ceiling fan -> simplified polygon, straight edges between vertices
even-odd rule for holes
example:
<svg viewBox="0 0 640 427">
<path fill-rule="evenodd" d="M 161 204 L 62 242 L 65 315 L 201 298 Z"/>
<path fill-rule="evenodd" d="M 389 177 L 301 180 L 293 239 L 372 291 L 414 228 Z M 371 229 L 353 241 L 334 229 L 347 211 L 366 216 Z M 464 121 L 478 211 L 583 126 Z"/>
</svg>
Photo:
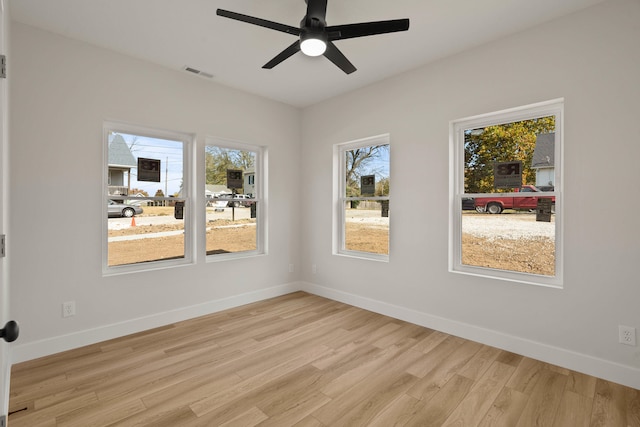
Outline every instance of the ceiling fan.
<svg viewBox="0 0 640 427">
<path fill-rule="evenodd" d="M 409 19 L 401 19 L 359 23 L 331 26 L 327 26 L 325 21 L 327 5 L 327 0 L 304 0 L 307 4 L 307 12 L 300 24 L 299 28 L 263 19 L 221 9 L 217 9 L 217 15 L 294 35 L 300 38 L 264 65 L 262 68 L 271 69 L 299 51 L 309 56 L 318 56 L 323 55 L 347 74 L 357 71 L 355 67 L 335 45 L 332 41 L 409 30 Z"/>
</svg>

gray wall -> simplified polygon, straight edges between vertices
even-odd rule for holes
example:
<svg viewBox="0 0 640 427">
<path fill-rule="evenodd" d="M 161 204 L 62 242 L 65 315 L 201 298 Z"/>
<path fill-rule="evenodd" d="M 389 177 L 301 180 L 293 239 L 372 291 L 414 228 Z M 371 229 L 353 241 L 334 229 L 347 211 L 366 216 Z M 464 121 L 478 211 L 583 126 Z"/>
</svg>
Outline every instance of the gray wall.
<svg viewBox="0 0 640 427">
<path fill-rule="evenodd" d="M 640 2 L 632 0 L 620 0 L 601 4 L 581 12 L 440 61 L 304 110 L 302 168 L 311 179 L 303 205 L 304 273 L 310 291 L 558 363 L 640 385 L 640 349 L 618 344 L 618 323 L 640 328 L 640 281 L 637 266 L 640 255 L 640 233 L 637 226 L 640 203 L 637 193 L 640 147 L 636 125 L 640 112 L 640 48 Z M 564 290 L 448 273 L 449 121 L 561 97 L 565 97 L 564 240 Z M 331 255 L 332 221 L 332 145 L 388 132 L 391 136 L 391 228 L 389 264 Z M 311 274 L 311 264 L 317 264 L 317 274 Z"/>
<path fill-rule="evenodd" d="M 297 263 L 299 248 L 297 215 L 298 203 L 288 196 L 299 193 L 296 177 L 300 147 L 300 111 L 292 107 L 221 86 L 178 71 L 174 71 L 15 23 L 11 35 L 12 51 L 10 163 L 11 198 L 9 202 L 11 237 L 11 316 L 20 321 L 22 336 L 14 351 L 15 360 L 19 360 L 152 326 L 289 291 L 296 275 L 289 273 L 289 263 Z M 224 262 L 205 263 L 204 258 L 204 237 L 198 237 L 199 256 L 195 265 L 149 272 L 106 277 L 101 274 L 103 153 L 102 128 L 105 119 L 195 134 L 197 139 L 196 188 L 204 195 L 204 146 L 207 135 L 268 147 L 269 167 L 269 252 L 267 256 Z M 61 302 L 72 300 L 77 302 L 77 317 L 62 319 Z M 203 231 L 204 209 L 198 215 L 199 229 Z"/>
</svg>

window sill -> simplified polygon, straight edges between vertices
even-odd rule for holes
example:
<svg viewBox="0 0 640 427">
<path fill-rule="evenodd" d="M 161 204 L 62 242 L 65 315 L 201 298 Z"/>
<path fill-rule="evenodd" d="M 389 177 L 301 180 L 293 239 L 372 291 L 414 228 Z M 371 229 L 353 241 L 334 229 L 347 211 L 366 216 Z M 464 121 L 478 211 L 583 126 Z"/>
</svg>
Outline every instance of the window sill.
<svg viewBox="0 0 640 427">
<path fill-rule="evenodd" d="M 349 251 L 345 250 L 345 251 L 334 252 L 333 255 L 364 260 L 382 262 L 389 262 L 389 255 L 385 255 L 368 253 L 355 251 Z"/>
</svg>

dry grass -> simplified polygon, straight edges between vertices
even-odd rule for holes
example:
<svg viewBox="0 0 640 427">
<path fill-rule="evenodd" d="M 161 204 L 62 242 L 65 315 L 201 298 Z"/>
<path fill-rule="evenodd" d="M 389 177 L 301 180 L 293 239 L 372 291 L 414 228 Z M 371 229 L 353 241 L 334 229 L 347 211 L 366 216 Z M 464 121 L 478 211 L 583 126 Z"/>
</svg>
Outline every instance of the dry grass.
<svg viewBox="0 0 640 427">
<path fill-rule="evenodd" d="M 555 246 L 553 240 L 541 238 L 530 240 L 497 239 L 490 240 L 463 234 L 462 259 L 463 264 L 468 265 L 551 276 L 555 275 Z M 184 256 L 184 236 L 173 236 L 109 243 L 109 265 L 120 265 L 167 259 Z M 256 249 L 256 233 L 255 220 L 216 220 L 207 224 L 207 254 L 249 251 Z M 346 249 L 381 254 L 388 254 L 389 240 L 389 233 L 387 228 L 369 224 L 347 223 L 346 236 Z M 179 230 L 183 228 L 182 224 L 166 224 L 162 225 L 145 225 L 117 230 L 109 230 L 109 237 Z M 172 211 L 171 207 L 151 207 L 155 214 Z M 228 227 L 236 224 L 239 227 Z"/>
</svg>

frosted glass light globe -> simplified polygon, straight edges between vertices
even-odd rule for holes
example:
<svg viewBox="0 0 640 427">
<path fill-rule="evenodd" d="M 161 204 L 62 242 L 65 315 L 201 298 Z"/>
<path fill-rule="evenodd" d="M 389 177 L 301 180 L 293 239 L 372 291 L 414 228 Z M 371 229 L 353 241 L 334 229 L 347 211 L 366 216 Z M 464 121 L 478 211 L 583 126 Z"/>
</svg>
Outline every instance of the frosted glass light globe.
<svg viewBox="0 0 640 427">
<path fill-rule="evenodd" d="M 319 39 L 309 38 L 302 41 L 300 47 L 302 51 L 305 55 L 313 57 L 322 55 L 326 50 L 326 43 Z"/>
</svg>

